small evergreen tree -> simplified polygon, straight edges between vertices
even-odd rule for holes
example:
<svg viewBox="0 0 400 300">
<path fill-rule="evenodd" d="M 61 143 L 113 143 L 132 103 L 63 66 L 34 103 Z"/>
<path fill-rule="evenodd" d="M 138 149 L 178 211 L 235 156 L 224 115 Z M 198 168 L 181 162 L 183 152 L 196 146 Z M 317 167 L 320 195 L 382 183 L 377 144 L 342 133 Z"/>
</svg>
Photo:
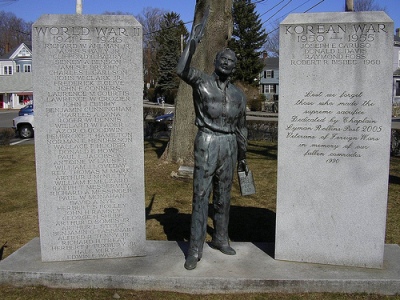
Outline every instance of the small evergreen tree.
<svg viewBox="0 0 400 300">
<path fill-rule="evenodd" d="M 163 19 L 160 25 L 161 28 L 156 37 L 159 47 L 157 52 L 158 70 L 158 77 L 156 91 L 157 94 L 165 96 L 168 102 L 173 102 L 173 100 L 179 85 L 179 79 L 176 73 L 176 68 L 181 52 L 181 35 L 187 36 L 187 30 L 180 18 L 179 14 L 172 12 L 164 15 Z"/>
<path fill-rule="evenodd" d="M 250 0 L 233 0 L 233 32 L 229 47 L 235 52 L 238 57 L 238 62 L 235 73 L 235 79 L 251 84 L 253 84 L 255 79 L 258 77 L 263 68 L 263 63 L 260 58 L 262 46 L 265 44 L 267 37 L 266 31 L 262 28 L 262 24 L 259 15 L 255 11 L 255 4 L 252 4 Z"/>
</svg>

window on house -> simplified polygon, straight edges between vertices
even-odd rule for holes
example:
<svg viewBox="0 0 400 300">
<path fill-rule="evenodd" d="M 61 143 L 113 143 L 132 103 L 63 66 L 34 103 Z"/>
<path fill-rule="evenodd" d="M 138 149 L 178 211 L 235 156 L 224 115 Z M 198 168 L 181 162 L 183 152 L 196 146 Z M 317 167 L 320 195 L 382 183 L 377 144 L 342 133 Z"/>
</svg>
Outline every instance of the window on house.
<svg viewBox="0 0 400 300">
<path fill-rule="evenodd" d="M 23 56 L 23 57 L 27 56 L 31 56 L 30 55 L 29 51 L 25 48 L 21 49 L 21 50 L 18 54 L 18 56 Z"/>
<path fill-rule="evenodd" d="M 397 83 L 396 84 L 395 89 L 396 89 L 395 94 L 396 96 L 400 96 L 400 80 L 395 82 Z"/>
<path fill-rule="evenodd" d="M 31 72 L 31 65 L 24 65 L 24 72 Z"/>
<path fill-rule="evenodd" d="M 273 78 L 273 76 L 274 72 L 271 70 L 267 70 L 266 73 L 266 78 Z"/>
<path fill-rule="evenodd" d="M 4 66 L 4 75 L 12 75 L 12 66 Z"/>
<path fill-rule="evenodd" d="M 20 69 L 20 65 L 17 65 L 16 67 L 16 71 L 17 73 L 21 71 Z"/>
<path fill-rule="evenodd" d="M 264 93 L 273 93 L 275 92 L 274 85 L 266 85 L 262 86 L 264 87 Z"/>
<path fill-rule="evenodd" d="M 398 67 L 400 67 L 400 50 L 398 53 Z"/>
</svg>

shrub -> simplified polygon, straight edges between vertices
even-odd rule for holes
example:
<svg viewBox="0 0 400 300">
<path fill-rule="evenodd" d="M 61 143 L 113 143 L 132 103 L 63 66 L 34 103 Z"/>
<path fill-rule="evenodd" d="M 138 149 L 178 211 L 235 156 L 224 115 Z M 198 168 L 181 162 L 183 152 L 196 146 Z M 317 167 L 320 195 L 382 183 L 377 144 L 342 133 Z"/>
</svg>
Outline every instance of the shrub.
<svg viewBox="0 0 400 300">
<path fill-rule="evenodd" d="M 392 129 L 391 134 L 391 154 L 392 156 L 399 155 L 400 153 L 400 129 Z"/>
<path fill-rule="evenodd" d="M 250 140 L 265 140 L 274 142 L 277 141 L 278 137 L 278 122 L 274 121 L 269 121 L 251 120 L 247 120 L 248 138 Z"/>
<path fill-rule="evenodd" d="M 9 128 L 2 128 L 4 129 L 0 129 L 0 144 L 3 145 L 10 145 L 10 143 L 11 139 L 15 137 L 15 133 L 13 129 Z"/>
</svg>

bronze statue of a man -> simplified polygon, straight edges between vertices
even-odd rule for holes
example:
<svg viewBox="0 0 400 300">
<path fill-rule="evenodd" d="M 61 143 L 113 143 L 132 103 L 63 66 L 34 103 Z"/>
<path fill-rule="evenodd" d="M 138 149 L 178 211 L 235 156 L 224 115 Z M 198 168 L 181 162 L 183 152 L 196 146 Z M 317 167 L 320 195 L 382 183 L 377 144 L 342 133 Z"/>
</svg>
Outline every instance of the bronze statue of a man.
<svg viewBox="0 0 400 300">
<path fill-rule="evenodd" d="M 178 75 L 193 88 L 193 95 L 196 118 L 195 123 L 198 129 L 194 147 L 194 167 L 193 196 L 190 241 L 188 255 L 185 262 L 184 267 L 189 270 L 196 268 L 198 262 L 201 258 L 206 235 L 209 198 L 212 190 L 214 212 L 213 216 L 214 230 L 210 246 L 228 255 L 235 255 L 236 253 L 229 243 L 228 231 L 231 190 L 236 165 L 238 161 L 238 170 L 248 172 L 246 161 L 247 140 L 246 117 L 246 99 L 244 93 L 230 82 L 230 77 L 235 69 L 237 59 L 235 53 L 228 48 L 221 51 L 217 54 L 214 63 L 215 69 L 214 73 L 210 75 L 190 66 L 192 57 L 202 36 L 205 24 L 201 24 L 202 28 L 197 32 L 198 27 L 194 27 L 188 44 L 181 56 L 177 69 Z"/>
</svg>

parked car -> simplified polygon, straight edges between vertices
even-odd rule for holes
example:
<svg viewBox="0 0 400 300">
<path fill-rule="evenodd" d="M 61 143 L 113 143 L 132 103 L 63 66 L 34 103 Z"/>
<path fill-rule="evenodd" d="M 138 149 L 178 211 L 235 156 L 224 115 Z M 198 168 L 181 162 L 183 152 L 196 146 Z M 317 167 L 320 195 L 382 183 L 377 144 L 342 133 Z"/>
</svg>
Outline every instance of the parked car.
<svg viewBox="0 0 400 300">
<path fill-rule="evenodd" d="M 33 104 L 29 104 L 25 106 L 19 110 L 18 116 L 31 115 L 33 115 L 34 111 L 34 107 Z"/>
<path fill-rule="evenodd" d="M 31 138 L 34 136 L 34 116 L 32 113 L 31 115 L 27 115 L 19 116 L 13 119 L 13 128 L 16 132 L 22 139 Z"/>
<path fill-rule="evenodd" d="M 164 129 L 171 130 L 174 117 L 174 113 L 167 113 L 169 114 L 162 115 L 155 118 L 154 117 L 154 121 L 158 130 L 162 130 Z"/>
</svg>

